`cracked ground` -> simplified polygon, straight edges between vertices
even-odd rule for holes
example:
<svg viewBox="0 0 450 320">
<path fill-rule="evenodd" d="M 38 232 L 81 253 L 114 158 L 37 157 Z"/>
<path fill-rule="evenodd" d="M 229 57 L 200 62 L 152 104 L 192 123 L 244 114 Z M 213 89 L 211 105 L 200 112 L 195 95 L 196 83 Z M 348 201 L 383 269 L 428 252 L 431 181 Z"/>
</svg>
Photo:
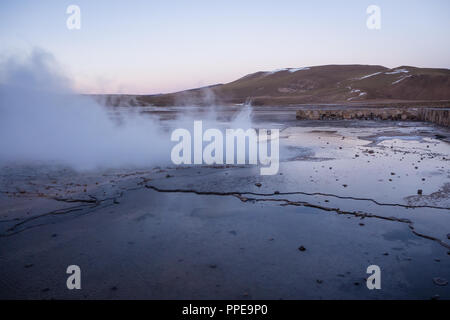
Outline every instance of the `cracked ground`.
<svg viewBox="0 0 450 320">
<path fill-rule="evenodd" d="M 87 299 L 141 298 L 160 299 L 425 299 L 436 297 L 450 299 L 450 236 L 450 150 L 448 130 L 421 123 L 399 125 L 391 122 L 368 126 L 328 123 L 275 122 L 261 121 L 260 127 L 277 127 L 281 128 L 280 171 L 274 176 L 260 176 L 258 167 L 221 165 L 209 166 L 163 166 L 134 169 L 114 169 L 78 172 L 66 167 L 46 164 L 21 165 L 14 163 L 1 168 L 0 179 L 0 298 Z M 74 264 L 80 266 L 82 275 L 82 290 L 66 290 L 66 267 Z M 381 290 L 368 290 L 366 286 L 367 266 L 379 265 L 382 273 Z"/>
</svg>

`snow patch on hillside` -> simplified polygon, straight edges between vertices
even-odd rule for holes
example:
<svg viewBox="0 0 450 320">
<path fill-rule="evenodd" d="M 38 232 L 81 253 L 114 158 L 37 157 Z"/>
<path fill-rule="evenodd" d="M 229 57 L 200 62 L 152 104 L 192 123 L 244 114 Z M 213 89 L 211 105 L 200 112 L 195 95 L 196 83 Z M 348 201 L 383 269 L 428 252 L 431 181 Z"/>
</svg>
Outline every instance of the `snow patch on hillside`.
<svg viewBox="0 0 450 320">
<path fill-rule="evenodd" d="M 392 84 L 396 84 L 409 77 L 411 77 L 411 75 L 407 75 L 407 76 L 402 77 L 399 79 L 393 82 L 392 83 Z"/>
<path fill-rule="evenodd" d="M 299 68 L 286 68 L 278 69 L 270 71 L 265 71 L 264 73 L 267 75 L 277 73 L 283 71 L 288 71 L 292 73 L 303 70 L 308 70 L 311 68 L 307 67 L 301 67 Z"/>
<path fill-rule="evenodd" d="M 382 72 L 378 72 L 364 76 L 360 78 L 357 79 L 360 80 L 374 76 L 379 74 Z"/>
<path fill-rule="evenodd" d="M 292 73 L 303 70 L 308 70 L 311 68 L 307 67 L 301 67 L 299 68 L 289 68 L 289 70 L 288 71 Z"/>
<path fill-rule="evenodd" d="M 405 69 L 397 69 L 391 72 L 387 72 L 384 74 L 395 74 L 404 73 L 408 73 L 409 71 Z"/>
</svg>

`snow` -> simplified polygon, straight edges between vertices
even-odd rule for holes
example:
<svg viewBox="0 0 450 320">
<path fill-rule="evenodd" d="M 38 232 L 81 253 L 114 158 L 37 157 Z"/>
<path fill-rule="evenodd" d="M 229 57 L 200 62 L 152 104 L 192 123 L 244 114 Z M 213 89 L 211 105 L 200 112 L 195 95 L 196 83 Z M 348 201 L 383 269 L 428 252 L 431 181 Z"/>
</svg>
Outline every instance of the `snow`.
<svg viewBox="0 0 450 320">
<path fill-rule="evenodd" d="M 409 71 L 405 69 L 397 69 L 391 72 L 387 72 L 384 74 L 393 74 L 404 73 L 408 73 Z"/>
<path fill-rule="evenodd" d="M 289 69 L 285 68 L 281 68 L 283 69 L 278 69 L 271 71 L 265 71 L 266 74 L 272 74 L 282 71 L 286 71 Z"/>
<path fill-rule="evenodd" d="M 358 79 L 360 80 L 374 76 L 379 74 L 382 72 L 378 72 L 364 76 Z"/>
<path fill-rule="evenodd" d="M 347 87 L 350 91 L 350 93 L 358 93 L 358 96 L 351 97 L 347 99 L 349 101 L 356 98 L 366 95 L 367 93 L 362 91 L 359 89 L 352 89 L 351 87 Z"/>
<path fill-rule="evenodd" d="M 271 71 L 265 71 L 265 75 L 272 74 L 283 71 L 288 71 L 292 73 L 302 70 L 308 70 L 311 68 L 307 67 L 302 67 L 298 68 L 286 68 L 278 69 Z"/>
<path fill-rule="evenodd" d="M 311 68 L 307 67 L 301 67 L 299 68 L 289 68 L 289 72 L 293 73 L 299 71 L 304 70 L 308 70 Z"/>
<path fill-rule="evenodd" d="M 393 82 L 392 83 L 392 84 L 396 84 L 409 77 L 411 77 L 411 75 L 407 75 L 409 76 L 405 76 Z"/>
</svg>

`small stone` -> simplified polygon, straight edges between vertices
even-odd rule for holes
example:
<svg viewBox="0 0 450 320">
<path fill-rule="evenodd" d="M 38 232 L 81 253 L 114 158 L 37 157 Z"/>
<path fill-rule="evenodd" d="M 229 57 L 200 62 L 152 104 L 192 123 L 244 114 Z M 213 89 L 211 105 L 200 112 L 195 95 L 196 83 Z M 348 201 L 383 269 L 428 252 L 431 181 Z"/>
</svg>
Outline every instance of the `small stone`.
<svg viewBox="0 0 450 320">
<path fill-rule="evenodd" d="M 395 175 L 395 173 L 393 172 L 391 172 L 391 175 Z"/>
<path fill-rule="evenodd" d="M 388 256 L 389 254 L 390 253 L 387 252 L 383 253 L 383 255 Z"/>
<path fill-rule="evenodd" d="M 114 199 L 113 202 L 115 204 L 120 204 L 120 202 L 116 199 Z"/>
<path fill-rule="evenodd" d="M 323 282 L 323 280 L 318 279 L 315 281 L 319 284 L 322 284 Z"/>
<path fill-rule="evenodd" d="M 51 237 L 53 238 L 57 237 L 57 236 L 56 232 L 55 234 L 52 234 Z"/>
<path fill-rule="evenodd" d="M 434 277 L 436 278 L 433 278 L 434 285 L 435 284 L 439 286 L 445 286 L 449 283 L 448 282 L 446 279 L 438 277 Z"/>
<path fill-rule="evenodd" d="M 417 192 L 418 195 L 422 195 L 423 191 L 422 189 L 418 189 Z"/>
<path fill-rule="evenodd" d="M 364 226 L 366 224 L 362 223 L 359 223 L 360 226 Z"/>
<path fill-rule="evenodd" d="M 274 194 L 280 194 L 280 192 L 278 191 L 274 191 Z"/>
<path fill-rule="evenodd" d="M 375 152 L 373 150 L 369 150 L 368 152 L 369 154 L 373 154 Z"/>
<path fill-rule="evenodd" d="M 347 187 L 347 184 L 345 184 L 341 185 L 345 188 Z"/>
<path fill-rule="evenodd" d="M 306 251 L 306 249 L 303 245 L 299 247 L 298 250 L 304 252 L 302 251 Z"/>
<path fill-rule="evenodd" d="M 260 183 L 255 183 L 255 186 L 260 187 L 263 185 Z"/>
</svg>

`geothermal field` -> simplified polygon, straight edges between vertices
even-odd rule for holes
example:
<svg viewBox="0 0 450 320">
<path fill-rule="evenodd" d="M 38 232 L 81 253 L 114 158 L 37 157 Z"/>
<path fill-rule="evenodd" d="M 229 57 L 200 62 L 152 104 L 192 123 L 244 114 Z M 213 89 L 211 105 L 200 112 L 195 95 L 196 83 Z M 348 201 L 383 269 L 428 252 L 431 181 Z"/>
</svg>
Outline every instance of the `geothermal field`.
<svg viewBox="0 0 450 320">
<path fill-rule="evenodd" d="M 297 120 L 298 106 L 223 106 L 109 107 L 107 113 L 87 111 L 59 114 L 57 109 L 48 108 L 40 116 L 57 119 L 44 127 L 31 126 L 25 113 L 13 114 L 11 124 L 22 123 L 12 140 L 23 145 L 1 143 L 17 156 L 2 161 L 0 174 L 0 298 L 77 299 L 392 299 L 450 298 L 450 131 L 447 127 L 421 121 L 373 120 Z M 177 128 L 192 130 L 194 120 L 203 120 L 206 127 L 229 128 L 279 129 L 279 171 L 272 175 L 260 175 L 260 164 L 174 165 L 170 160 L 170 150 L 176 144 L 170 140 L 170 133 Z M 66 269 L 70 264 L 79 266 L 82 273 L 82 290 L 66 290 Z M 381 271 L 381 290 L 369 290 L 366 284 L 369 265 L 378 265 Z M 47 105 L 54 105 L 61 97 L 46 98 Z M 73 105 L 93 103 L 90 98 L 84 98 Z"/>
</svg>

